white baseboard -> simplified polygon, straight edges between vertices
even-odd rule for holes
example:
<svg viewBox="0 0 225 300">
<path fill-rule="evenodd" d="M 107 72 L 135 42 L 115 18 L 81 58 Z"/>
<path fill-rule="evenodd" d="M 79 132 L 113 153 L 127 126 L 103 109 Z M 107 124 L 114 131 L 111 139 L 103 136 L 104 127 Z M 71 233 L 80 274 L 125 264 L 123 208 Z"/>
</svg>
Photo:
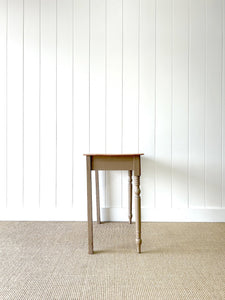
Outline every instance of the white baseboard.
<svg viewBox="0 0 225 300">
<path fill-rule="evenodd" d="M 142 208 L 141 214 L 142 216 L 141 218 L 143 222 L 225 222 L 225 209 L 196 209 L 192 208 L 188 209 L 162 209 L 146 208 Z M 102 210 L 102 221 L 108 220 L 115 221 L 128 221 L 128 216 L 127 209 L 113 208 L 106 208 Z M 135 221 L 135 215 L 134 218 Z"/>
<path fill-rule="evenodd" d="M 145 222 L 225 222 L 225 208 L 217 209 L 219 208 L 211 209 L 213 208 L 199 209 L 195 208 L 185 209 L 164 209 L 142 208 L 142 221 Z M 48 209 L 44 208 L 40 209 L 27 209 L 29 208 L 20 209 L 0 208 L 0 220 L 17 221 L 87 221 L 86 211 L 77 208 L 65 209 L 58 208 L 56 209 Z M 127 215 L 128 215 L 126 208 L 101 208 L 101 217 L 102 221 L 127 221 L 128 219 Z M 94 215 L 94 221 L 96 219 Z M 135 220 L 135 217 L 132 219 Z"/>
</svg>

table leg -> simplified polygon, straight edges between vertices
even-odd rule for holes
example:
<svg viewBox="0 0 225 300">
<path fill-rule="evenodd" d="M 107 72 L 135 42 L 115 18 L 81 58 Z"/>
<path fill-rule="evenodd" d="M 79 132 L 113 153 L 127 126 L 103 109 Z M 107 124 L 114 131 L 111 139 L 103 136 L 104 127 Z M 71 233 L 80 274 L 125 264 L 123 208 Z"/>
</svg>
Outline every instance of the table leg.
<svg viewBox="0 0 225 300">
<path fill-rule="evenodd" d="M 102 223 L 100 221 L 100 204 L 99 189 L 99 181 L 98 170 L 95 170 L 95 174 L 96 188 L 96 203 L 97 219 L 97 224 L 98 224 Z"/>
<path fill-rule="evenodd" d="M 93 254 L 93 230 L 92 213 L 92 192 L 91 173 L 91 157 L 89 156 L 87 156 L 87 205 L 88 223 L 88 252 L 89 254 Z"/>
<path fill-rule="evenodd" d="M 132 172 L 130 169 L 128 172 L 128 216 L 129 222 L 131 225 L 132 221 Z"/>
<path fill-rule="evenodd" d="M 141 206 L 140 189 L 140 176 L 134 176 L 134 182 L 135 200 L 135 204 L 136 222 L 136 240 L 137 252 L 140 253 L 141 253 L 141 242 L 142 244 L 141 235 Z"/>
</svg>

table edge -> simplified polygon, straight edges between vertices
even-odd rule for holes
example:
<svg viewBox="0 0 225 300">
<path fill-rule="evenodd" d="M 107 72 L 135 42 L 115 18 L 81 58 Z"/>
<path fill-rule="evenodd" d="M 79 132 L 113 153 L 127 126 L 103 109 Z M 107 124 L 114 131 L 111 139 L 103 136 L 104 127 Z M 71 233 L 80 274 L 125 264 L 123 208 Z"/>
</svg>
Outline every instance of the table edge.
<svg viewBox="0 0 225 300">
<path fill-rule="evenodd" d="M 83 156 L 121 156 L 119 157 L 126 156 L 140 156 L 145 154 L 143 153 L 139 153 L 129 154 L 131 153 L 125 154 L 101 154 L 97 153 L 99 154 L 89 153 L 91 154 L 83 154 Z"/>
</svg>

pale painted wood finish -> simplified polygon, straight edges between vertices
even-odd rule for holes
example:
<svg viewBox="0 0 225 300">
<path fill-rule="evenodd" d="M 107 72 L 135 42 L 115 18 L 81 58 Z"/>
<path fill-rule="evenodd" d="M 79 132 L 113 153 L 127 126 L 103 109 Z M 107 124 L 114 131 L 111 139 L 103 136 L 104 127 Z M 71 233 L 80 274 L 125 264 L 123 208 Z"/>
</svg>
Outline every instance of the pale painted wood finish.
<svg viewBox="0 0 225 300">
<path fill-rule="evenodd" d="M 101 170 L 109 171 L 110 170 L 128 170 L 128 187 L 129 193 L 128 202 L 129 212 L 128 216 L 129 222 L 131 225 L 132 217 L 132 173 L 133 171 L 134 177 L 135 204 L 136 226 L 136 240 L 137 252 L 141 253 L 141 208 L 140 186 L 141 166 L 141 157 L 143 153 L 139 154 L 83 154 L 86 156 L 87 188 L 87 205 L 88 227 L 88 253 L 93 255 L 93 234 L 92 211 L 92 192 L 91 171 L 94 170 L 95 172 L 96 186 L 96 195 L 97 217 L 97 223 L 100 224 L 100 215 L 99 192 L 99 186 L 98 171 Z"/>
<path fill-rule="evenodd" d="M 146 209 L 198 209 L 225 209 L 225 88 L 225 0 L 94 0 L 0 0 L 0 194 L 1 217 L 14 218 L 22 216 L 23 211 L 37 219 L 43 215 L 48 216 L 54 210 L 59 218 L 73 212 L 74 219 L 86 219 L 85 194 L 86 185 L 84 152 L 119 153 L 144 151 L 142 178 L 142 206 Z M 119 171 L 105 173 L 100 171 L 99 178 L 101 206 L 105 212 L 123 208 L 127 212 L 127 172 Z"/>
<path fill-rule="evenodd" d="M 140 175 L 134 175 L 134 181 L 135 205 L 136 226 L 136 242 L 137 252 L 140 253 L 141 253 L 141 246 L 142 242 L 141 235 L 141 212 L 140 207 L 141 203 L 140 192 Z"/>
<path fill-rule="evenodd" d="M 88 252 L 89 254 L 93 254 L 93 231 L 92 212 L 92 188 L 91 169 L 91 156 L 87 156 L 86 158 L 86 162 L 87 186 L 87 208 L 88 226 Z"/>
<path fill-rule="evenodd" d="M 97 223 L 99 224 L 101 223 L 100 216 L 100 204 L 99 189 L 99 177 L 98 170 L 95 170 L 95 174 L 96 190 L 96 207 L 97 219 Z"/>
<path fill-rule="evenodd" d="M 132 221 L 132 170 L 129 170 L 128 173 L 128 216 L 129 222 L 131 225 Z"/>
</svg>

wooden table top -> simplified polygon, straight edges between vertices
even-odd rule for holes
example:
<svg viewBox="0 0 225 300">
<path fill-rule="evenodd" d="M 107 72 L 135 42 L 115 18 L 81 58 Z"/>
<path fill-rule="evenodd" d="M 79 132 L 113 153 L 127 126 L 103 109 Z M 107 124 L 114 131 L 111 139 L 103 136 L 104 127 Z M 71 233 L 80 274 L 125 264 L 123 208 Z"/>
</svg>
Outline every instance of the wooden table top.
<svg viewBox="0 0 225 300">
<path fill-rule="evenodd" d="M 94 153 L 96 154 L 88 153 L 90 154 L 82 154 L 85 156 L 121 156 L 119 157 L 128 156 L 137 156 L 144 155 L 144 153 L 136 153 L 130 154 L 132 153 L 124 154 L 104 154 L 96 153 L 98 154 Z"/>
</svg>

